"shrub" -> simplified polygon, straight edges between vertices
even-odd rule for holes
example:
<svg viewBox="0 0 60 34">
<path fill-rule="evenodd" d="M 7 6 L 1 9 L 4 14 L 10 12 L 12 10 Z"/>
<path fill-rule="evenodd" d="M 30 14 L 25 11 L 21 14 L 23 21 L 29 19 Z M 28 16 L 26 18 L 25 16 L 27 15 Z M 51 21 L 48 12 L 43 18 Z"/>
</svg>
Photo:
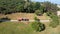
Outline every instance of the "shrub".
<svg viewBox="0 0 60 34">
<path fill-rule="evenodd" d="M 44 29 L 45 31 L 45 25 L 41 23 L 39 23 L 41 22 L 37 20 L 37 17 L 35 17 L 35 23 L 34 21 L 31 25 L 34 31 L 35 30 L 39 32 L 43 31 Z"/>
<path fill-rule="evenodd" d="M 59 20 L 57 15 L 53 14 L 51 14 L 50 17 L 52 20 L 50 24 L 50 26 L 54 28 L 58 26 L 59 24 Z"/>
<path fill-rule="evenodd" d="M 35 13 L 37 15 L 42 15 L 42 12 L 40 10 L 36 10 Z"/>
</svg>

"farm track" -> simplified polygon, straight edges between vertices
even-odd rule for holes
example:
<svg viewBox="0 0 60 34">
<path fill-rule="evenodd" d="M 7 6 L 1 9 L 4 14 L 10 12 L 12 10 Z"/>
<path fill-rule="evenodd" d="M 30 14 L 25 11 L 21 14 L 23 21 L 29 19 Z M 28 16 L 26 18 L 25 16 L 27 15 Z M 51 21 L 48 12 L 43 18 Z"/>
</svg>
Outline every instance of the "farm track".
<svg viewBox="0 0 60 34">
<path fill-rule="evenodd" d="M 9 20 L 11 21 L 6 20 L 2 20 L 2 21 L 11 22 L 20 22 L 17 20 Z M 40 22 L 49 22 L 49 20 L 40 20 Z M 28 21 L 20 21 L 23 22 L 34 22 L 34 20 L 30 20 Z"/>
</svg>

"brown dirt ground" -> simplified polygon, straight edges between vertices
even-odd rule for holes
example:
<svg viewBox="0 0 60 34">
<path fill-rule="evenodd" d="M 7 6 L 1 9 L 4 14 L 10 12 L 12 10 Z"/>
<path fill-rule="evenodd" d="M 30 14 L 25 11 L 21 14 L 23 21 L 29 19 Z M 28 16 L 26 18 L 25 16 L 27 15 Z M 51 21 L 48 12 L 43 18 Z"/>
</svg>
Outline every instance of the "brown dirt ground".
<svg viewBox="0 0 60 34">
<path fill-rule="evenodd" d="M 36 15 L 33 13 L 12 13 L 14 14 L 10 14 L 6 15 L 8 16 L 8 18 L 15 20 L 19 18 L 29 18 L 27 19 L 33 20 Z M 45 14 L 42 16 L 37 16 L 38 18 L 44 20 L 45 19 L 49 19 Z M 3 17 L 7 16 L 5 15 L 0 15 L 0 18 Z"/>
</svg>

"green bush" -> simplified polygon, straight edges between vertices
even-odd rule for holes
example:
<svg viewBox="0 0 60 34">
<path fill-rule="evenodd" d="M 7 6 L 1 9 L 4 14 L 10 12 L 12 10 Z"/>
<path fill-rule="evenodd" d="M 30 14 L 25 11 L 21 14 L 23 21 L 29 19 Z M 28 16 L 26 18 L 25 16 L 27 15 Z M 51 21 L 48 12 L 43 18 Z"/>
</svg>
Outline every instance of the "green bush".
<svg viewBox="0 0 60 34">
<path fill-rule="evenodd" d="M 50 24 L 50 26 L 54 28 L 58 26 L 59 25 L 59 21 L 58 16 L 52 13 L 50 16 L 50 17 L 52 20 Z"/>
<path fill-rule="evenodd" d="M 36 10 L 35 13 L 37 15 L 42 15 L 42 11 L 40 10 Z"/>
<path fill-rule="evenodd" d="M 35 17 L 35 23 L 34 21 L 31 25 L 34 31 L 35 30 L 39 32 L 43 31 L 44 29 L 45 31 L 45 25 L 41 23 L 39 23 L 41 22 L 37 20 L 37 17 Z"/>
<path fill-rule="evenodd" d="M 41 23 L 35 22 L 34 21 L 31 25 L 34 31 L 35 30 L 39 32 L 46 30 L 45 29 L 45 25 Z"/>
</svg>

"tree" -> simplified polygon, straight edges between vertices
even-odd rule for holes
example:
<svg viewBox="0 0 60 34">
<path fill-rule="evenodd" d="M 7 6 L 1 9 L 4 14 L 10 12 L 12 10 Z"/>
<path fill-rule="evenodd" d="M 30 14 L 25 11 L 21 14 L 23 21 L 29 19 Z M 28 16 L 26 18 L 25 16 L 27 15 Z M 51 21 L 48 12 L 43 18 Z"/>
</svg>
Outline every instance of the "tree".
<svg viewBox="0 0 60 34">
<path fill-rule="evenodd" d="M 18 12 L 19 10 L 19 12 L 23 11 L 23 5 L 20 5 L 16 6 L 16 11 Z"/>
<path fill-rule="evenodd" d="M 32 3 L 32 7 L 30 8 L 33 8 L 34 11 L 39 9 L 41 5 L 40 4 L 39 2 L 34 2 L 36 3 Z"/>
<path fill-rule="evenodd" d="M 48 2 L 44 2 L 43 1 L 42 6 L 40 2 L 33 2 L 30 0 L 16 0 L 18 1 L 14 0 L 0 0 L 0 13 L 5 14 L 13 13 L 20 12 L 33 13 L 35 13 L 36 10 L 41 10 L 39 11 L 43 14 L 45 12 L 49 12 L 50 11 L 54 13 L 55 15 L 56 13 L 57 8 L 56 4 L 55 4 Z"/>
<path fill-rule="evenodd" d="M 0 10 L 1 8 L 0 13 L 7 14 L 12 13 L 19 12 L 23 10 L 24 4 L 25 1 L 23 0 L 16 0 L 18 1 L 14 0 L 1 0 L 0 3 Z"/>
<path fill-rule="evenodd" d="M 54 4 L 50 2 L 43 2 L 43 6 L 45 7 L 44 12 L 50 12 L 48 11 L 55 13 L 53 14 L 57 15 L 57 11 L 58 9 L 57 4 Z"/>
<path fill-rule="evenodd" d="M 44 30 L 45 30 L 45 25 L 40 22 L 37 18 L 37 17 L 34 18 L 35 20 L 36 21 L 32 23 L 32 28 L 37 31 L 40 32 Z"/>
<path fill-rule="evenodd" d="M 25 0 L 24 8 L 24 12 L 27 12 L 25 13 L 29 12 L 29 10 L 30 0 Z"/>
</svg>

